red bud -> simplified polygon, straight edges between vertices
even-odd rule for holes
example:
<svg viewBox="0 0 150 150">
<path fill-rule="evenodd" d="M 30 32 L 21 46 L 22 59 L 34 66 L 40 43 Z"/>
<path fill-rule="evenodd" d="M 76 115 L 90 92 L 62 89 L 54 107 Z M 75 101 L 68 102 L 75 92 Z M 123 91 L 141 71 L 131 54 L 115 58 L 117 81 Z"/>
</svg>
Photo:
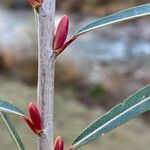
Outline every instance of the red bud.
<svg viewBox="0 0 150 150">
<path fill-rule="evenodd" d="M 33 8 L 37 9 L 41 6 L 42 2 L 42 0 L 28 0 L 28 1 L 31 5 Z"/>
<path fill-rule="evenodd" d="M 37 107 L 34 103 L 30 103 L 29 106 L 28 112 L 30 116 L 31 120 L 35 127 L 37 129 L 41 130 L 42 128 L 42 122 L 40 114 L 38 109 L 37 108 Z"/>
<path fill-rule="evenodd" d="M 55 141 L 54 146 L 54 150 L 64 150 L 64 143 L 63 139 L 59 136 L 58 136 Z"/>
<path fill-rule="evenodd" d="M 28 117 L 24 117 L 25 122 L 26 122 L 33 132 L 39 135 L 42 133 L 43 129 L 42 124 L 42 120 L 39 112 L 36 105 L 34 103 L 30 103 L 28 108 L 28 112 L 30 117 L 30 119 L 26 118 Z"/>
<path fill-rule="evenodd" d="M 56 33 L 54 37 L 54 52 L 58 53 L 59 49 L 63 46 L 66 40 L 68 33 L 69 21 L 68 16 L 63 16 L 60 21 L 57 28 Z"/>
</svg>

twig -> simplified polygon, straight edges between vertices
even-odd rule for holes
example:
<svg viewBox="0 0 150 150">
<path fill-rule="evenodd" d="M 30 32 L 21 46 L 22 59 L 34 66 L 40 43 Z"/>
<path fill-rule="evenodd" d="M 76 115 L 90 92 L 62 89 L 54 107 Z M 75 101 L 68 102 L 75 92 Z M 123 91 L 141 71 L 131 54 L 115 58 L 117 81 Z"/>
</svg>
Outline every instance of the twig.
<svg viewBox="0 0 150 150">
<path fill-rule="evenodd" d="M 43 2 L 42 6 L 39 11 L 39 39 L 38 44 L 39 42 L 39 46 L 38 67 L 38 88 L 37 93 L 39 109 L 40 110 L 43 122 L 44 131 L 38 141 L 38 149 L 41 150 L 52 150 L 53 148 L 53 109 L 54 89 L 54 79 L 55 63 L 54 56 L 52 48 L 53 41 L 54 27 L 55 7 L 55 0 L 43 0 Z"/>
</svg>

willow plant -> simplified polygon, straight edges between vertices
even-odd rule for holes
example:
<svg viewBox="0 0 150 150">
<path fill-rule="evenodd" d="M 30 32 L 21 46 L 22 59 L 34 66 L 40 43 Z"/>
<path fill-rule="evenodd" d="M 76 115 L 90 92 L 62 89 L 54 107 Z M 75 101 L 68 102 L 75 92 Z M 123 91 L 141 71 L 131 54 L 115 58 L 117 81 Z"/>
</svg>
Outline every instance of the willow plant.
<svg viewBox="0 0 150 150">
<path fill-rule="evenodd" d="M 139 17 L 149 15 L 150 13 L 150 3 L 134 7 L 115 13 L 111 15 L 100 18 L 84 26 L 80 29 L 70 38 L 68 38 L 69 23 L 69 19 L 65 14 L 61 19 L 54 33 L 55 15 L 55 0 L 27 0 L 33 8 L 35 13 L 38 30 L 38 50 L 39 54 L 38 59 L 38 77 L 37 100 L 37 104 L 31 102 L 28 107 L 28 115 L 25 114 L 21 109 L 5 100 L 0 100 L 0 113 L 11 134 L 17 145 L 20 150 L 25 150 L 25 147 L 17 131 L 15 126 L 9 117 L 9 114 L 13 114 L 23 118 L 25 125 L 28 125 L 32 132 L 37 135 L 38 141 L 38 150 L 64 150 L 64 142 L 62 138 L 58 136 L 53 145 L 53 115 L 54 83 L 54 79 L 55 61 L 60 54 L 72 43 L 76 40 L 82 35 L 86 33 L 105 26 L 112 24 Z M 143 113 L 150 110 L 150 85 L 148 85 L 133 94 L 128 98 L 121 103 L 114 107 L 108 112 L 101 116 L 80 133 L 66 149 L 69 150 L 73 150 L 81 147 L 93 141 L 111 131 L 122 124 Z"/>
</svg>

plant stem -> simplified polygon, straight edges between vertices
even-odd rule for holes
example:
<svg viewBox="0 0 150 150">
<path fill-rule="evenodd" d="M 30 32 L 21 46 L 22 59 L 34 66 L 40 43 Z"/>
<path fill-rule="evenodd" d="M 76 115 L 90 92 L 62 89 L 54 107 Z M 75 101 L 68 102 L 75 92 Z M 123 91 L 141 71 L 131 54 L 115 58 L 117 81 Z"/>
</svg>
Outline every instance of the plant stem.
<svg viewBox="0 0 150 150">
<path fill-rule="evenodd" d="M 38 142 L 38 149 L 41 150 L 52 150 L 53 148 L 53 114 L 54 84 L 54 79 L 55 63 L 53 51 L 52 47 L 53 43 L 54 28 L 55 8 L 55 0 L 43 0 L 42 6 L 39 11 L 39 35 L 38 40 L 39 38 L 38 44 L 39 44 L 38 69 L 38 85 L 37 96 L 39 108 L 42 118 L 44 130 L 43 134 L 39 137 Z"/>
</svg>

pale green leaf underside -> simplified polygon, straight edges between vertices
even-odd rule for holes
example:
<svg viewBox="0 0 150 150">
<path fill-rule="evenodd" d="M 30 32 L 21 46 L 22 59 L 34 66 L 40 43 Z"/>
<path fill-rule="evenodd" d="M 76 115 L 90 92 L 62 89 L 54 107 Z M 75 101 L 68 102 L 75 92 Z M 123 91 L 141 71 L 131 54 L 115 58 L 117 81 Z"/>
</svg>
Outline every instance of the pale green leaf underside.
<svg viewBox="0 0 150 150">
<path fill-rule="evenodd" d="M 128 99 L 121 103 L 116 106 L 93 123 L 82 132 L 73 142 L 73 148 L 77 148 L 82 146 L 88 143 L 109 132 L 120 125 L 137 116 L 146 111 L 150 110 L 150 85 L 147 86 L 141 89 L 129 97 Z"/>
<path fill-rule="evenodd" d="M 114 14 L 104 17 L 101 18 L 85 26 L 78 31 L 75 35 L 76 36 L 78 36 L 92 30 L 102 27 L 112 24 L 127 20 L 143 16 L 149 15 L 150 13 L 150 3 L 143 5 L 124 10 Z"/>
<path fill-rule="evenodd" d="M 19 108 L 8 102 L 0 100 L 0 113 L 2 111 L 8 113 L 16 114 L 17 115 L 24 116 L 24 114 Z"/>
<path fill-rule="evenodd" d="M 1 115 L 9 131 L 11 135 L 15 141 L 17 145 L 20 150 L 25 150 L 25 148 L 17 131 L 13 123 L 9 117 L 5 112 L 1 112 Z"/>
</svg>

